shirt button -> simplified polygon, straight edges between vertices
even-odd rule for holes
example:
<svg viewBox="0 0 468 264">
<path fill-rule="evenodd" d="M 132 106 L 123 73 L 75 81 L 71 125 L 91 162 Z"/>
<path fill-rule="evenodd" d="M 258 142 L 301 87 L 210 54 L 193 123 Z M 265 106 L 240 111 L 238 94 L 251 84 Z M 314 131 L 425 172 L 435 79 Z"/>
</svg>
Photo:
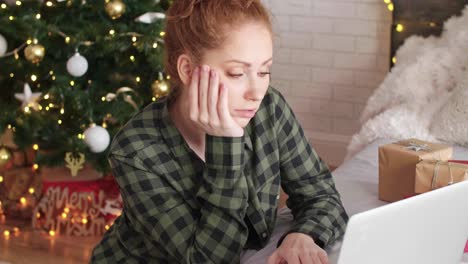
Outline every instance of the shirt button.
<svg viewBox="0 0 468 264">
<path fill-rule="evenodd" d="M 267 237 L 267 233 L 263 232 L 265 233 L 262 233 L 262 237 L 265 238 Z"/>
<path fill-rule="evenodd" d="M 280 199 L 280 195 L 278 195 L 277 194 L 276 199 Z"/>
</svg>

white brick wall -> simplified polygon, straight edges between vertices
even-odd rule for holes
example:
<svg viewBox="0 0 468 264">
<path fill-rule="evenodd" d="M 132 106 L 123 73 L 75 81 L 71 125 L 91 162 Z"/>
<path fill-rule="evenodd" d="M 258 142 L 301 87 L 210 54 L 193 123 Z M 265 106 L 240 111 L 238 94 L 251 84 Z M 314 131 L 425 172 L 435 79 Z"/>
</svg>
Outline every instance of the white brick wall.
<svg viewBox="0 0 468 264">
<path fill-rule="evenodd" d="M 391 14 L 382 0 L 262 0 L 272 12 L 275 35 L 274 65 L 272 71 L 272 85 L 283 93 L 295 112 L 312 143 L 324 160 L 333 165 L 340 165 L 345 155 L 347 145 L 352 135 L 360 129 L 359 117 L 365 106 L 367 99 L 383 80 L 389 69 L 390 32 Z"/>
</svg>

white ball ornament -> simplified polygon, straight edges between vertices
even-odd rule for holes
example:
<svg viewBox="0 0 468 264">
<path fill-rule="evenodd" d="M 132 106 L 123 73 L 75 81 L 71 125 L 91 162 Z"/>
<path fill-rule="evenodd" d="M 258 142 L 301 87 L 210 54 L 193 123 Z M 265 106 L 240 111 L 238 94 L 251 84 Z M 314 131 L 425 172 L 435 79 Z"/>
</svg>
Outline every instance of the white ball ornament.
<svg viewBox="0 0 468 264">
<path fill-rule="evenodd" d="M 0 56 L 2 56 L 6 53 L 7 49 L 7 42 L 5 38 L 0 34 Z"/>
<path fill-rule="evenodd" d="M 85 57 L 81 56 L 77 51 L 67 62 L 67 70 L 72 76 L 76 77 L 80 77 L 84 75 L 87 72 L 88 68 L 88 63 Z"/>
<path fill-rule="evenodd" d="M 108 132 L 105 128 L 95 125 L 93 125 L 84 131 L 84 142 L 89 146 L 90 150 L 94 153 L 99 153 L 105 151 L 109 145 L 110 141 L 110 136 Z"/>
</svg>

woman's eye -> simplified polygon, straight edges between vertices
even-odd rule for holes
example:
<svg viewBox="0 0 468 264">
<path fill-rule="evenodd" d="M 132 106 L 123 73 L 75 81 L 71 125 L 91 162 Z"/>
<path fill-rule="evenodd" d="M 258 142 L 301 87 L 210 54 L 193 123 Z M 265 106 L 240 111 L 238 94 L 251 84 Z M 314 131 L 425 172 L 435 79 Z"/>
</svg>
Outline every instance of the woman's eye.
<svg viewBox="0 0 468 264">
<path fill-rule="evenodd" d="M 234 78 L 239 78 L 243 76 L 243 74 L 240 74 L 228 73 L 228 76 Z"/>
<path fill-rule="evenodd" d="M 260 72 L 259 75 L 260 77 L 264 77 L 271 74 L 271 72 Z"/>
</svg>

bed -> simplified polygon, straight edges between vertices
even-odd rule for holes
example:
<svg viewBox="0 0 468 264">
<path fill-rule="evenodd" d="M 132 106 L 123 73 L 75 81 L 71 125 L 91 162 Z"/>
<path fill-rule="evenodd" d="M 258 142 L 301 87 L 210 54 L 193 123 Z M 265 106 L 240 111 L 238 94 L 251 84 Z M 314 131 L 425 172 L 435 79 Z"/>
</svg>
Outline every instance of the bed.
<svg viewBox="0 0 468 264">
<path fill-rule="evenodd" d="M 342 201 L 347 212 L 351 216 L 357 213 L 372 209 L 388 203 L 378 200 L 378 146 L 397 141 L 394 139 L 378 139 L 370 144 L 350 159 L 345 162 L 332 173 L 335 181 L 336 186 L 341 195 Z M 283 233 L 287 231 L 293 221 L 293 217 L 288 207 L 284 207 L 278 210 L 278 215 L 274 233 L 272 234 L 271 241 L 266 247 L 258 251 L 254 250 L 249 250 L 241 255 L 241 264 L 264 264 L 270 255 L 275 251 L 277 242 Z M 326 249 L 329 257 L 329 264 L 336 264 L 338 259 L 341 243 L 340 241 Z M 454 159 L 463 159 L 468 160 L 468 147 L 454 146 Z M 468 253 L 463 255 L 460 264 L 468 264 Z"/>
<path fill-rule="evenodd" d="M 333 174 L 337 188 L 341 195 L 343 203 L 349 215 L 352 215 L 361 212 L 387 204 L 388 203 L 378 200 L 378 146 L 397 141 L 393 139 L 378 139 L 370 144 L 358 153 L 352 158 L 348 160 L 335 170 Z M 453 159 L 468 160 L 468 148 L 458 146 L 454 146 L 454 154 Z M 330 263 L 336 263 L 339 251 L 339 244 L 329 249 Z M 468 253 L 465 253 L 461 263 L 468 263 Z"/>
<path fill-rule="evenodd" d="M 332 172 L 336 185 L 348 214 L 351 215 L 388 204 L 378 199 L 378 146 L 404 139 L 415 138 L 432 142 L 445 142 L 455 147 L 453 159 L 468 160 L 468 78 L 468 55 L 466 43 L 468 43 L 468 7 L 466 0 L 447 1 L 414 1 L 393 1 L 398 10 L 394 13 L 394 23 L 403 23 L 407 25 L 414 25 L 422 21 L 418 16 L 406 15 L 404 21 L 395 15 L 400 11 L 406 14 L 411 10 L 423 14 L 426 19 L 431 19 L 439 28 L 433 28 L 439 37 L 406 36 L 402 39 L 398 39 L 392 53 L 396 53 L 398 61 L 382 83 L 369 99 L 361 115 L 362 129 L 353 136 L 348 147 L 346 161 Z M 289 208 L 285 207 L 278 211 L 277 226 L 278 230 L 271 238 L 273 242 L 260 251 L 249 251 L 242 255 L 241 264 L 262 264 L 275 249 L 276 241 L 287 228 L 292 219 Z M 340 242 L 327 249 L 331 264 L 337 263 L 340 247 Z M 468 252 L 462 256 L 461 263 L 468 264 Z M 412 34 L 427 36 L 416 30 Z M 438 10 L 437 15 L 431 16 L 433 10 Z M 404 43 L 396 52 L 396 47 L 402 43 L 404 38 Z M 450 18 L 441 26 L 448 17 Z"/>
</svg>

